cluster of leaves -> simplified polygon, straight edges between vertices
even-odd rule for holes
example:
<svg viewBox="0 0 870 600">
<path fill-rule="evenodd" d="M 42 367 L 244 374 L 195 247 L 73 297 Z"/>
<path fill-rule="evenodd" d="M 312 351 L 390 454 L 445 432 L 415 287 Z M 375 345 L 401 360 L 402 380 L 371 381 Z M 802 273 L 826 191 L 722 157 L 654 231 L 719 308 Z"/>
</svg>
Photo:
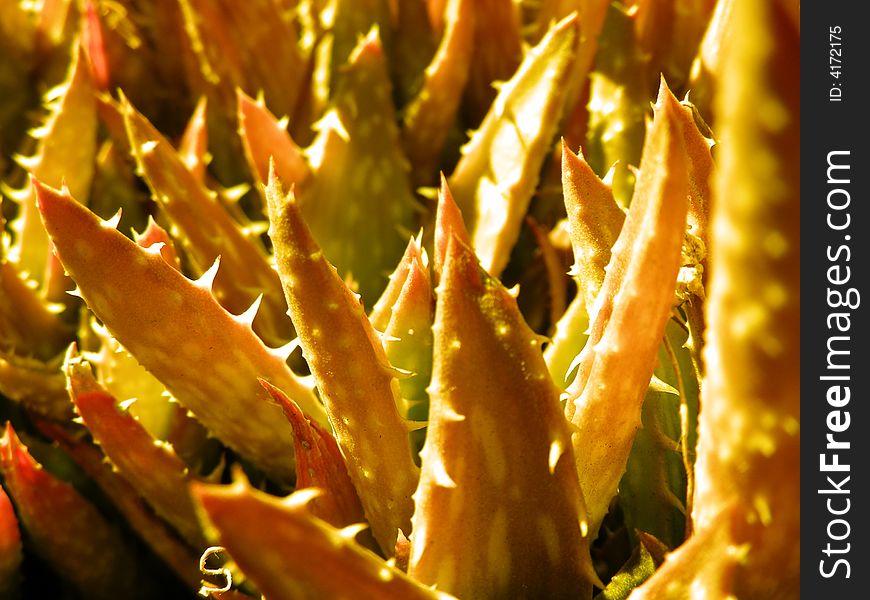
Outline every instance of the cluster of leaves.
<svg viewBox="0 0 870 600">
<path fill-rule="evenodd" d="M 215 598 L 574 598 L 797 597 L 798 561 L 799 336 L 798 3 L 787 0 L 547 0 L 526 3 L 504 0 L 47 0 L 0 3 L 0 176 L 3 182 L 0 311 L 0 596 L 114 598 L 211 596 Z"/>
</svg>

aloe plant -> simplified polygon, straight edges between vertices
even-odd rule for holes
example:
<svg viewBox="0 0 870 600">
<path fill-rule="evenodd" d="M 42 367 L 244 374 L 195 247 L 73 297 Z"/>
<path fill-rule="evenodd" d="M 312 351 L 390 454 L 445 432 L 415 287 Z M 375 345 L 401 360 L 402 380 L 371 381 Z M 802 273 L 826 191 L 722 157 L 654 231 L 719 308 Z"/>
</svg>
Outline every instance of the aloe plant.
<svg viewBox="0 0 870 600">
<path fill-rule="evenodd" d="M 799 576 L 799 511 L 795 508 L 800 424 L 797 372 L 799 298 L 798 27 L 791 4 L 745 0 L 650 1 L 368 0 L 158 0 L 60 0 L 51 3 L 7 2 L 0 4 L 0 419 L 0 593 L 1 597 L 132 598 L 602 598 L 683 598 L 702 590 L 711 598 L 797 598 Z"/>
</svg>

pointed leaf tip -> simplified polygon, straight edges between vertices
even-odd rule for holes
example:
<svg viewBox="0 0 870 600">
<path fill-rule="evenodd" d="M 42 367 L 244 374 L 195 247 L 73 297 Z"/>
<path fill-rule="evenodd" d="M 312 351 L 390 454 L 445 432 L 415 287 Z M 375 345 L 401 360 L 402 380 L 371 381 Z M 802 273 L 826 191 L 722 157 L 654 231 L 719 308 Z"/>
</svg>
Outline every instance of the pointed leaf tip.
<svg viewBox="0 0 870 600">
<path fill-rule="evenodd" d="M 457 205 L 450 190 L 446 177 L 441 172 L 441 185 L 439 189 L 435 229 L 435 250 L 434 271 L 439 278 L 444 267 L 450 239 L 454 236 L 465 245 L 471 248 L 471 241 L 461 211 Z"/>
</svg>

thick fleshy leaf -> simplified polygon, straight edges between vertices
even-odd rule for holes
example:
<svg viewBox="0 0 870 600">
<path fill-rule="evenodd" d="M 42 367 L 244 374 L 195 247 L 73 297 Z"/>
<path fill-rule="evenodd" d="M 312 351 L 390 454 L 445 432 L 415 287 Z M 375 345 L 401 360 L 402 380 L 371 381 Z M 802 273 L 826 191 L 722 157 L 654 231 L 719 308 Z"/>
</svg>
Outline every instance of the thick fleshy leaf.
<svg viewBox="0 0 870 600">
<path fill-rule="evenodd" d="M 202 535 L 188 490 L 189 474 L 186 466 L 169 446 L 156 440 L 132 415 L 117 404 L 117 400 L 97 383 L 89 364 L 78 356 L 73 349 L 67 356 L 65 367 L 70 395 L 78 413 L 94 439 L 121 475 L 136 488 L 158 513 L 176 528 L 193 547 L 203 546 L 205 541 Z"/>
<path fill-rule="evenodd" d="M 237 98 L 239 131 L 249 166 L 259 190 L 267 184 L 271 160 L 276 172 L 288 185 L 292 184 L 299 185 L 303 183 L 310 172 L 301 150 L 294 142 L 286 130 L 286 124 L 278 120 L 268 109 L 262 99 L 254 100 L 242 91 L 237 89 Z"/>
<path fill-rule="evenodd" d="M 275 251 L 276 264 L 283 283 L 290 314 L 296 326 L 304 355 L 315 379 L 337 441 L 347 462 L 349 474 L 356 488 L 375 537 L 386 555 L 392 554 L 398 530 L 409 532 L 413 505 L 411 497 L 418 478 L 418 471 L 412 460 L 405 422 L 398 413 L 399 388 L 395 371 L 389 364 L 380 340 L 368 319 L 358 296 L 349 290 L 332 265 L 328 262 L 307 226 L 292 191 L 288 195 L 272 172 L 267 193 L 269 203 L 270 233 Z"/>
<path fill-rule="evenodd" d="M 652 536 L 641 532 L 640 541 L 625 564 L 613 577 L 601 593 L 596 596 L 594 600 L 626 600 L 632 591 L 651 576 L 664 560 L 668 548 Z"/>
<path fill-rule="evenodd" d="M 496 96 L 495 86 L 513 76 L 523 59 L 523 44 L 519 5 L 511 0 L 476 0 L 471 3 L 474 10 L 473 21 L 474 29 L 472 43 L 472 53 L 468 85 L 465 96 L 465 103 L 472 126 L 476 126 L 487 113 Z"/>
<path fill-rule="evenodd" d="M 611 250 L 619 235 L 625 219 L 625 214 L 617 205 L 610 185 L 599 179 L 581 155 L 575 155 L 563 142 L 562 153 L 562 182 L 565 206 L 567 211 L 574 261 L 571 273 L 578 285 L 578 293 L 583 295 L 587 307 L 592 308 L 605 278 L 605 269 L 611 258 Z"/>
<path fill-rule="evenodd" d="M 659 75 L 664 76 L 674 89 L 683 89 L 689 78 L 689 71 L 717 0 L 639 0 L 636 4 L 634 23 L 638 44 L 644 56 L 646 64 L 645 70 L 652 79 L 648 85 L 654 85 Z"/>
<path fill-rule="evenodd" d="M 192 549 L 179 539 L 176 531 L 154 513 L 153 509 L 132 485 L 120 476 L 106 460 L 105 455 L 94 445 L 81 439 L 80 431 L 70 432 L 68 428 L 53 422 L 38 420 L 36 424 L 40 431 L 59 445 L 82 470 L 99 488 L 119 511 L 131 528 L 148 546 L 175 574 L 182 581 L 193 589 L 200 580 L 197 559 Z"/>
<path fill-rule="evenodd" d="M 351 276 L 358 284 L 359 292 L 368 306 L 372 305 L 384 288 L 386 274 L 398 263 L 405 247 L 405 241 L 417 225 L 419 208 L 412 194 L 407 161 L 402 152 L 386 67 L 378 31 L 373 29 L 365 38 L 360 39 L 344 69 L 330 106 L 318 125 L 318 136 L 306 152 L 313 172 L 309 182 L 297 190 L 304 215 L 327 259 L 336 266 L 342 276 Z"/>
<path fill-rule="evenodd" d="M 595 171 L 603 174 L 615 164 L 612 184 L 614 197 L 621 206 L 627 207 L 631 199 L 635 179 L 630 167 L 638 165 L 643 147 L 650 94 L 644 60 L 635 36 L 634 25 L 635 14 L 619 4 L 611 3 L 608 7 L 599 42 L 594 71 L 590 73 L 588 129 L 584 146 L 587 159 Z"/>
<path fill-rule="evenodd" d="M 562 186 L 574 258 L 571 274 L 575 279 L 578 291 L 565 313 L 556 324 L 552 342 L 545 351 L 545 359 L 556 382 L 561 386 L 567 385 L 573 376 L 570 370 L 574 359 L 582 349 L 586 341 L 589 315 L 605 277 L 605 268 L 611 257 L 611 249 L 620 232 L 625 216 L 614 200 L 611 187 L 597 176 L 582 156 L 574 154 L 563 140 L 562 151 Z"/>
<path fill-rule="evenodd" d="M 448 600 L 451 596 L 428 589 L 389 565 L 354 541 L 358 528 L 336 529 L 310 514 L 307 505 L 312 496 L 305 490 L 284 498 L 278 498 L 258 492 L 241 481 L 230 486 L 194 485 L 193 494 L 201 503 L 205 518 L 212 526 L 218 539 L 242 570 L 270 600 L 290 600 L 345 597 L 349 592 L 353 597 L 380 600 L 399 598 L 411 600 Z"/>
<path fill-rule="evenodd" d="M 179 144 L 178 152 L 184 164 L 198 182 L 205 183 L 206 167 L 209 159 L 208 154 L 208 143 L 206 123 L 206 114 L 207 100 L 204 95 L 197 104 L 189 120 Z"/>
<path fill-rule="evenodd" d="M 156 200 L 178 229 L 200 273 L 205 272 L 213 263 L 217 257 L 221 256 L 221 269 L 214 281 L 216 296 L 221 304 L 234 313 L 244 312 L 259 295 L 263 295 L 261 306 L 254 323 L 256 329 L 266 341 L 276 344 L 289 341 L 293 337 L 291 324 L 287 316 L 279 279 L 269 264 L 265 251 L 260 245 L 244 235 L 241 227 L 220 204 L 214 194 L 198 181 L 166 139 L 130 104 L 122 99 L 126 127 L 135 158 Z"/>
<path fill-rule="evenodd" d="M 293 117 L 305 88 L 304 79 L 308 71 L 305 58 L 299 45 L 291 11 L 282 11 L 279 3 L 268 0 L 235 1 L 180 0 L 184 28 L 197 63 L 197 71 L 189 74 L 191 85 L 195 91 L 208 97 L 210 116 L 209 135 L 216 168 L 224 182 L 239 176 L 238 159 L 242 156 L 240 140 L 236 134 L 236 88 L 252 94 L 262 91 L 269 106 L 279 114 Z M 268 46 L 269 52 L 261 51 Z"/>
<path fill-rule="evenodd" d="M 387 286 L 369 314 L 369 319 L 376 331 L 384 332 L 388 326 L 392 313 L 393 307 L 397 301 L 413 264 L 418 260 L 422 260 L 421 255 L 421 246 L 417 238 L 411 238 L 402 258 L 394 270 L 390 275 Z"/>
<path fill-rule="evenodd" d="M 541 339 L 527 327 L 511 294 L 481 269 L 473 252 L 454 236 L 449 245 L 438 292 L 435 323 L 434 369 L 430 389 L 430 419 L 422 459 L 422 473 L 415 499 L 409 575 L 460 597 L 508 597 L 520 590 L 532 597 L 575 598 L 591 591 L 590 582 L 596 581 L 589 557 L 585 510 L 571 447 L 571 432 L 560 407 L 558 388 L 552 383 L 540 352 Z"/>
<path fill-rule="evenodd" d="M 405 0 L 391 5 L 390 7 L 392 26 L 389 58 L 391 79 L 394 83 L 397 106 L 402 107 L 419 92 L 424 76 L 424 71 L 435 53 L 437 42 L 427 14 L 426 0 Z"/>
<path fill-rule="evenodd" d="M 86 302 L 117 340 L 166 386 L 169 391 L 215 435 L 278 479 L 292 479 L 294 472 L 292 430 L 256 379 L 261 377 L 281 387 L 313 418 L 325 420 L 321 406 L 310 389 L 288 369 L 283 352 L 267 348 L 253 333 L 249 318 L 235 317 L 223 309 L 213 298 L 208 276 L 197 282 L 190 281 L 153 252 L 148 252 L 102 222 L 68 195 L 36 183 L 43 218 L 59 257 L 79 287 Z"/>
<path fill-rule="evenodd" d="M 387 359 L 391 365 L 406 372 L 408 376 L 400 378 L 399 385 L 402 402 L 399 408 L 402 417 L 417 422 L 426 421 L 428 413 L 428 388 L 431 376 L 433 344 L 432 330 L 434 301 L 428 268 L 423 253 L 418 251 L 410 265 L 407 277 L 392 310 L 389 322 L 384 332 L 383 342 Z M 420 450 L 426 435 L 422 430 L 411 431 L 412 446 L 416 456 Z"/>
<path fill-rule="evenodd" d="M 563 111 L 565 83 L 570 72 L 578 37 L 576 18 L 571 17 L 556 24 L 538 46 L 528 52 L 525 59 L 511 80 L 503 84 L 496 99 L 480 127 L 462 150 L 463 155 L 450 179 L 450 187 L 471 231 L 472 242 L 484 268 L 497 277 L 506 265 L 538 181 L 541 166 L 547 154 Z"/>
<path fill-rule="evenodd" d="M 716 197 L 712 213 L 710 289 L 706 314 L 709 324 L 704 357 L 706 365 L 699 426 L 694 507 L 695 536 L 664 565 L 670 577 L 680 582 L 671 592 L 659 594 L 665 575 L 653 577 L 639 597 L 677 598 L 689 588 L 710 595 L 724 588 L 737 597 L 791 598 L 800 595 L 800 515 L 794 504 L 800 493 L 800 124 L 799 32 L 780 4 L 735 0 L 732 17 L 741 35 L 724 40 L 717 104 L 717 124 L 723 141 L 715 183 Z M 734 547 L 743 549 L 732 565 L 715 562 L 699 573 L 695 567 L 711 555 L 725 555 Z M 759 110 L 760 106 L 776 106 L 776 111 Z"/>
<path fill-rule="evenodd" d="M 605 279 L 592 312 L 594 316 L 588 340 L 580 356 L 578 373 L 569 388 L 566 414 L 578 428 L 573 442 L 581 484 L 586 495 L 591 532 L 597 531 L 624 471 L 635 433 L 640 426 L 642 402 L 656 363 L 656 356 L 675 297 L 676 280 L 681 261 L 681 248 L 686 226 L 688 187 L 685 152 L 678 118 L 679 104 L 663 82 L 656 105 L 656 117 L 645 145 L 640 174 L 628 216 L 613 250 Z"/>
<path fill-rule="evenodd" d="M 38 141 L 37 151 L 32 157 L 18 157 L 18 161 L 29 173 L 50 185 L 59 187 L 63 181 L 83 202 L 88 198 L 93 173 L 96 148 L 97 119 L 93 85 L 83 52 L 74 51 L 75 59 L 65 82 L 48 93 L 45 100 L 49 107 L 50 113 L 44 125 L 31 133 Z M 63 277 L 62 271 L 49 271 L 50 250 L 47 236 L 40 222 L 34 191 L 29 186 L 14 196 L 20 196 L 20 215 L 11 225 L 17 234 L 9 255 L 20 271 L 46 289 L 51 289 L 55 283 L 51 279 Z"/>
<path fill-rule="evenodd" d="M 735 0 L 717 0 L 712 16 L 708 24 L 691 69 L 689 85 L 691 99 L 698 109 L 705 120 L 710 119 L 713 113 L 713 102 L 716 91 L 718 77 L 720 73 L 723 54 L 722 50 L 726 40 L 737 34 L 736 25 L 733 17 Z"/>
<path fill-rule="evenodd" d="M 10 353 L 0 352 L 0 392 L 7 398 L 20 404 L 30 411 L 60 421 L 65 421 L 73 417 L 72 407 L 65 390 L 65 380 L 56 363 L 45 363 L 36 359 L 24 358 Z"/>
<path fill-rule="evenodd" d="M 176 402 L 171 401 L 171 396 L 163 384 L 142 366 L 105 328 L 94 320 L 90 325 L 94 335 L 99 342 L 98 352 L 85 353 L 89 362 L 96 366 L 98 382 L 123 405 L 154 438 L 168 441 L 174 429 L 182 422 L 187 422 L 187 426 L 202 429 L 201 425 L 186 415 L 186 411 Z M 142 234 L 132 233 L 137 244 L 146 249 L 154 248 L 170 266 L 180 271 L 180 262 L 170 236 L 151 218 Z"/>
<path fill-rule="evenodd" d="M 58 479 L 46 471 L 33 459 L 12 428 L 11 424 L 7 424 L 4 437 L 0 441 L 0 465 L 4 479 L 4 485 L 15 505 L 22 525 L 27 532 L 30 547 L 62 576 L 88 597 L 96 600 L 124 598 L 151 598 L 154 591 L 115 527 L 111 525 L 102 515 L 69 484 Z"/>
<path fill-rule="evenodd" d="M 309 420 L 292 400 L 279 389 L 265 381 L 260 381 L 273 399 L 282 409 L 286 417 L 293 427 L 297 473 L 294 489 L 317 488 L 324 493 L 312 500 L 308 507 L 311 514 L 336 527 L 340 528 L 364 521 L 363 509 L 357 493 L 349 476 L 344 458 L 332 434 L 317 422 Z"/>
<path fill-rule="evenodd" d="M 563 19 L 576 11 L 579 23 L 579 43 L 569 79 L 566 106 L 567 120 L 563 129 L 563 135 L 571 147 L 579 147 L 585 140 L 588 117 L 587 103 L 588 99 L 588 81 L 599 50 L 599 40 L 604 24 L 610 0 L 542 0 L 536 19 L 536 39 L 542 37 L 553 22 Z"/>
<path fill-rule="evenodd" d="M 4 489 L 0 486 L 0 597 L 12 599 L 17 598 L 17 591 L 19 580 L 19 569 L 22 561 L 21 538 L 18 521 L 13 507 Z"/>
<path fill-rule="evenodd" d="M 62 305 L 50 303 L 22 277 L 17 266 L 0 256 L 0 348 L 14 350 L 17 354 L 47 360 L 56 356 L 70 340 L 72 332 L 68 326 L 60 320 L 59 314 Z"/>
<path fill-rule="evenodd" d="M 451 0 L 446 6 L 446 29 L 435 56 L 425 72 L 421 88 L 405 110 L 402 125 L 402 139 L 404 148 L 411 163 L 414 183 L 421 185 L 430 183 L 456 116 L 465 86 L 469 76 L 473 43 L 474 23 L 473 4 L 472 0 Z"/>
<path fill-rule="evenodd" d="M 436 279 L 440 279 L 446 257 L 447 247 L 454 236 L 471 248 L 471 241 L 462 214 L 453 197 L 446 178 L 441 174 L 441 185 L 438 195 L 438 201 L 434 231 L 434 262 L 433 267 Z"/>
</svg>

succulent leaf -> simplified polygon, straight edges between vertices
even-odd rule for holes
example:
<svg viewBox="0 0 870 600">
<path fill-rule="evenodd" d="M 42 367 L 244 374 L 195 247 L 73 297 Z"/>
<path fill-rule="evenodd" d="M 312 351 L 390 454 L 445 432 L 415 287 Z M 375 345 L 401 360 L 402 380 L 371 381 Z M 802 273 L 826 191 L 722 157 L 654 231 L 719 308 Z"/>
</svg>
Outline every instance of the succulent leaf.
<svg viewBox="0 0 870 600">
<path fill-rule="evenodd" d="M 412 460 L 405 424 L 398 412 L 399 386 L 380 341 L 366 315 L 358 296 L 349 290 L 334 267 L 328 262 L 305 222 L 292 190 L 287 194 L 273 172 L 266 192 L 269 201 L 270 233 L 274 246 L 277 267 L 283 283 L 290 315 L 296 325 L 304 355 L 313 374 L 331 424 L 375 537 L 386 555 L 392 554 L 398 530 L 409 531 L 412 506 L 411 496 L 418 479 L 418 471 Z"/>
<path fill-rule="evenodd" d="M 291 400 L 279 389 L 261 379 L 261 383 L 273 399 L 282 409 L 287 419 L 293 427 L 297 469 L 296 490 L 308 488 L 317 488 L 324 493 L 311 501 L 308 506 L 312 515 L 317 517 L 337 528 L 341 528 L 364 521 L 363 509 L 358 495 L 348 474 L 344 459 L 333 435 L 320 424 L 307 418 L 295 403 Z"/>
<path fill-rule="evenodd" d="M 114 467 L 107 463 L 105 455 L 94 445 L 81 439 L 80 432 L 71 432 L 65 427 L 54 422 L 42 420 L 36 422 L 39 430 L 57 443 L 111 501 L 114 506 L 123 516 L 129 525 L 148 546 L 172 571 L 183 582 L 190 588 L 194 588 L 200 580 L 196 557 L 190 547 L 180 540 L 176 532 L 162 519 L 158 517 L 136 489 L 129 482 L 118 475 Z"/>
<path fill-rule="evenodd" d="M 473 2 L 469 0 L 451 0 L 446 4 L 445 31 L 437 51 L 430 65 L 426 68 L 420 89 L 404 110 L 402 125 L 402 138 L 404 149 L 412 165 L 413 181 L 417 184 L 427 184 L 438 163 L 448 138 L 451 126 L 455 121 L 461 98 L 469 77 L 473 44 L 474 23 Z"/>
<path fill-rule="evenodd" d="M 156 512 L 173 525 L 192 546 L 199 547 L 205 544 L 188 490 L 189 473 L 187 467 L 168 445 L 153 438 L 135 417 L 119 406 L 116 399 L 98 384 L 88 363 L 78 356 L 73 349 L 67 356 L 65 366 L 70 396 L 78 412 L 94 439 L 124 478 L 133 485 L 154 508 Z"/>
<path fill-rule="evenodd" d="M 357 528 L 336 529 L 310 514 L 307 505 L 312 497 L 306 490 L 281 499 L 258 492 L 240 481 L 229 486 L 195 484 L 192 492 L 201 504 L 206 519 L 213 527 L 219 540 L 242 569 L 265 595 L 272 600 L 342 597 L 351 591 L 355 597 L 387 600 L 392 598 L 447 600 L 452 596 L 428 589 L 383 562 L 375 555 L 359 546 L 353 539 Z"/>
<path fill-rule="evenodd" d="M 625 214 L 616 203 L 611 186 L 599 179 L 581 155 L 573 153 L 563 141 L 562 154 L 562 186 L 574 258 L 572 273 L 578 285 L 578 292 L 584 296 L 586 307 L 593 307 L 605 277 L 605 269 L 611 258 L 611 250 L 617 239 L 625 220 Z"/>
<path fill-rule="evenodd" d="M 467 230 L 463 216 L 453 197 L 446 179 L 442 173 L 441 178 L 441 186 L 438 193 L 438 200 L 434 230 L 434 256 L 433 267 L 436 279 L 439 280 L 443 270 L 448 246 L 452 238 L 456 237 L 467 246 L 472 247 L 470 236 Z"/>
<path fill-rule="evenodd" d="M 639 427 L 642 401 L 655 365 L 656 356 L 675 297 L 675 287 L 686 223 L 688 187 L 685 152 L 677 113 L 681 108 L 662 80 L 652 129 L 645 144 L 639 179 L 627 218 L 614 248 L 605 279 L 592 312 L 595 316 L 590 329 L 590 336 L 580 356 L 578 373 L 570 386 L 566 414 L 577 427 L 574 444 L 581 485 L 586 495 L 591 531 L 596 532 L 624 471 L 635 433 Z M 641 337 L 635 325 L 639 322 L 646 323 Z"/>
<path fill-rule="evenodd" d="M 178 153 L 187 168 L 198 182 L 205 183 L 206 169 L 209 158 L 207 149 L 208 145 L 206 122 L 206 114 L 207 100 L 204 95 L 197 104 L 188 122 L 179 144 Z"/>
<path fill-rule="evenodd" d="M 260 293 L 263 299 L 254 327 L 269 343 L 280 344 L 292 338 L 292 326 L 285 314 L 286 308 L 277 275 L 270 266 L 263 248 L 244 234 L 239 225 L 221 205 L 215 196 L 194 175 L 164 137 L 128 102 L 121 99 L 129 140 L 137 162 L 156 200 L 183 235 L 200 273 L 209 268 L 217 257 L 221 255 L 221 269 L 215 281 L 216 298 L 232 313 L 240 313 L 247 309 Z"/>
<path fill-rule="evenodd" d="M 430 383 L 432 366 L 433 338 L 432 330 L 434 301 L 428 267 L 424 262 L 425 256 L 419 249 L 412 257 L 407 276 L 397 299 L 392 308 L 389 322 L 384 330 L 383 343 L 387 359 L 392 366 L 407 373 L 399 382 L 400 394 L 403 401 L 399 407 L 401 416 L 413 422 L 425 422 L 428 414 L 428 396 L 427 389 Z M 412 445 L 415 457 L 419 453 L 425 438 L 424 430 L 411 431 Z"/>
<path fill-rule="evenodd" d="M 376 331 L 384 332 L 390 321 L 394 305 L 398 300 L 412 266 L 418 259 L 422 261 L 420 241 L 416 238 L 411 238 L 407 246 L 402 258 L 390 276 L 386 287 L 369 314 L 369 320 Z"/>
<path fill-rule="evenodd" d="M 615 202 L 611 187 L 597 176 L 581 155 L 573 153 L 563 139 L 562 152 L 562 184 L 564 201 L 568 216 L 568 222 L 574 261 L 571 273 L 577 284 L 578 292 L 562 317 L 556 324 L 552 342 L 545 351 L 545 359 L 556 383 L 565 387 L 571 380 L 573 361 L 583 348 L 587 338 L 586 334 L 590 319 L 589 313 L 594 305 L 605 276 L 605 268 L 611 258 L 611 249 L 617 238 L 624 222 L 625 215 Z"/>
<path fill-rule="evenodd" d="M 525 324 L 512 295 L 482 270 L 473 252 L 454 236 L 450 242 L 439 287 L 435 323 L 434 367 L 430 395 L 430 421 L 422 457 L 422 474 L 416 494 L 409 575 L 463 598 L 507 596 L 520 589 L 535 597 L 578 597 L 595 579 L 588 554 L 583 497 L 572 460 L 571 434 L 558 400 L 559 391 L 550 379 L 539 350 L 540 340 Z"/>
<path fill-rule="evenodd" d="M 307 72 L 307 61 L 299 46 L 296 28 L 290 11 L 282 11 L 278 3 L 267 0 L 254 0 L 240 3 L 232 0 L 180 0 L 184 30 L 198 66 L 198 72 L 191 75 L 191 85 L 197 93 L 207 96 L 211 114 L 209 134 L 214 142 L 212 146 L 217 170 L 223 174 L 222 182 L 239 176 L 238 160 L 242 155 L 236 120 L 236 88 L 252 94 L 262 91 L 269 106 L 279 114 L 294 116 L 304 90 L 304 78 Z M 260 51 L 268 46 L 269 52 Z"/>
<path fill-rule="evenodd" d="M 297 147 L 284 126 L 268 109 L 262 100 L 255 101 L 241 90 L 237 90 L 238 115 L 239 129 L 249 166 L 257 184 L 257 188 L 261 191 L 268 182 L 270 161 L 274 162 L 276 173 L 288 184 L 301 185 L 311 173 L 301 149 Z"/>
<path fill-rule="evenodd" d="M 570 17 L 556 24 L 538 46 L 529 51 L 514 76 L 500 87 L 499 93 L 483 122 L 463 149 L 463 156 L 449 180 L 454 197 L 465 217 L 475 250 L 481 258 L 482 265 L 491 274 L 498 276 L 506 265 L 537 183 L 540 169 L 547 154 L 563 110 L 565 85 L 572 63 L 577 43 L 577 17 Z"/>
<path fill-rule="evenodd" d="M 45 124 L 32 134 L 38 141 L 38 149 L 32 157 L 19 157 L 19 161 L 34 176 L 53 186 L 59 186 L 63 183 L 70 188 L 77 197 L 87 200 L 93 175 L 96 144 L 97 119 L 93 84 L 82 51 L 76 51 L 67 79 L 58 87 L 50 91 L 46 98 L 50 112 Z M 8 256 L 21 272 L 37 282 L 45 290 L 53 289 L 53 280 L 63 276 L 62 271 L 49 272 L 50 249 L 48 239 L 40 223 L 34 191 L 28 186 L 22 194 L 19 217 L 11 226 L 18 233 Z"/>
<path fill-rule="evenodd" d="M 790 598 L 800 594 L 800 514 L 791 508 L 801 489 L 796 470 L 800 462 L 800 230 L 800 187 L 799 68 L 795 60 L 800 48 L 799 32 L 781 4 L 734 1 L 732 19 L 743 35 L 725 39 L 716 104 L 720 135 L 724 141 L 715 185 L 716 197 L 712 213 L 710 290 L 706 315 L 709 323 L 699 425 L 694 506 L 695 538 L 679 549 L 637 597 L 678 597 L 680 590 L 697 589 L 712 594 L 724 589 L 739 597 Z M 726 564 L 709 559 L 710 553 L 733 554 L 740 547 L 739 559 Z M 666 577 L 676 581 L 670 595 L 656 595 Z M 710 560 L 703 572 L 692 573 L 687 564 Z M 758 111 L 759 106 L 777 107 L 769 111 Z M 759 159 L 746 162 L 748 152 Z"/>
<path fill-rule="evenodd" d="M 27 448 L 19 439 L 11 424 L 7 424 L 4 437 L 0 441 L 0 461 L 5 487 L 16 507 L 18 516 L 33 549 L 61 575 L 89 597 L 96 599 L 139 598 L 150 597 L 150 586 L 118 532 L 98 511 L 69 484 L 54 477 L 32 458 Z"/>
<path fill-rule="evenodd" d="M 18 521 L 13 507 L 4 489 L 0 486 L 0 596 L 7 598 L 17 598 L 19 571 L 22 559 L 21 538 Z"/>
<path fill-rule="evenodd" d="M 86 302 L 111 333 L 186 407 L 215 435 L 278 479 L 291 479 L 294 473 L 292 431 L 257 381 L 259 376 L 281 387 L 313 418 L 325 420 L 321 407 L 309 388 L 291 372 L 282 358 L 263 344 L 255 335 L 249 325 L 238 321 L 215 301 L 207 281 L 192 282 L 166 263 L 159 254 L 149 253 L 113 229 L 106 228 L 98 218 L 65 194 L 35 183 L 45 224 L 60 258 L 79 287 Z"/>
<path fill-rule="evenodd" d="M 20 404 L 29 410 L 41 415 L 61 421 L 65 421 L 73 417 L 72 408 L 65 390 L 65 379 L 55 363 L 46 363 L 36 359 L 26 358 L 0 351 L 0 392 L 6 397 Z"/>
<path fill-rule="evenodd" d="M 407 237 L 415 229 L 419 208 L 412 194 L 407 161 L 402 152 L 384 56 L 377 30 L 373 29 L 365 38 L 360 39 L 351 55 L 326 113 L 319 123 L 318 136 L 307 152 L 313 175 L 309 183 L 299 188 L 298 194 L 305 219 L 328 260 L 337 267 L 342 276 L 351 276 L 358 284 L 363 300 L 371 306 L 384 289 L 386 273 L 396 265 L 402 255 Z"/>
<path fill-rule="evenodd" d="M 496 97 L 496 85 L 510 78 L 521 64 L 524 52 L 519 9 L 519 5 L 511 0 L 477 0 L 472 3 L 474 10 L 473 22 L 474 28 L 472 46 L 473 50 L 465 98 L 471 126 L 476 126 L 485 116 Z M 448 19 L 445 13 L 445 27 Z"/>
<path fill-rule="evenodd" d="M 58 313 L 62 306 L 48 301 L 22 277 L 17 266 L 0 255 L 0 346 L 5 350 L 14 350 L 16 354 L 48 360 L 56 356 L 71 339 L 71 328 L 61 321 Z"/>
</svg>

